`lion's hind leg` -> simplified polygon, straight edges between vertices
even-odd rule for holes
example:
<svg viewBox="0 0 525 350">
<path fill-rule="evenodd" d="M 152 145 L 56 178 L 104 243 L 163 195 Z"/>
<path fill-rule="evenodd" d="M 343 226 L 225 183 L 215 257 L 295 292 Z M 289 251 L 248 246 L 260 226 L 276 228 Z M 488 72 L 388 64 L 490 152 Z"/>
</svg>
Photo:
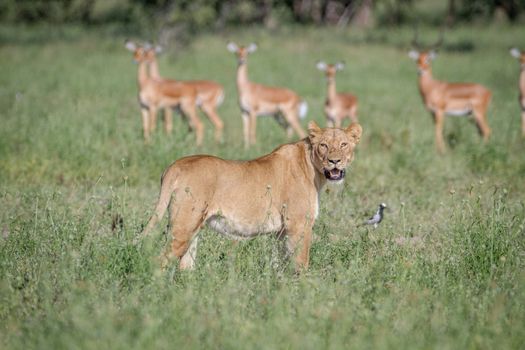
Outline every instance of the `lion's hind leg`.
<svg viewBox="0 0 525 350">
<path fill-rule="evenodd" d="M 175 257 L 180 259 L 179 265 L 180 269 L 191 269 L 194 267 L 197 250 L 198 239 L 197 234 L 205 219 L 206 214 L 205 207 L 199 208 L 190 201 L 184 201 L 180 203 L 174 203 L 170 209 L 170 230 L 172 237 L 172 242 L 165 255 L 166 259 L 165 264 Z"/>
</svg>

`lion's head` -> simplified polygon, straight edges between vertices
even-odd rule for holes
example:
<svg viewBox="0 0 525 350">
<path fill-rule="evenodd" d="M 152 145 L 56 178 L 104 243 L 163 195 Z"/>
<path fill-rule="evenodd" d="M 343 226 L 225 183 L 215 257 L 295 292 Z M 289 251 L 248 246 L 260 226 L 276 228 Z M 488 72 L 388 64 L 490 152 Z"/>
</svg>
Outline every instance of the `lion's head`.
<svg viewBox="0 0 525 350">
<path fill-rule="evenodd" d="M 317 171 L 325 176 L 326 179 L 332 182 L 340 182 L 344 179 L 345 173 L 345 169 L 353 159 L 355 146 L 359 143 L 362 132 L 362 127 L 356 123 L 352 123 L 347 129 L 331 128 L 326 128 L 322 129 L 312 120 L 308 126 L 308 136 L 312 149 L 311 155 L 313 164 Z"/>
</svg>

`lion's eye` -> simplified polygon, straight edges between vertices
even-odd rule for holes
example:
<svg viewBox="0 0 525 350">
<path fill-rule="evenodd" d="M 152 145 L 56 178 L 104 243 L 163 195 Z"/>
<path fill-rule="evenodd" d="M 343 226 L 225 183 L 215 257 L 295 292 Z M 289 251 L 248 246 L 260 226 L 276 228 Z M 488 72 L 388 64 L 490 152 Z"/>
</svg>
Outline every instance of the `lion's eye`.
<svg viewBox="0 0 525 350">
<path fill-rule="evenodd" d="M 346 148 L 348 145 L 348 143 L 344 142 L 342 143 L 341 144 L 341 148 Z"/>
<path fill-rule="evenodd" d="M 328 145 L 326 143 L 322 143 L 321 142 L 320 147 L 324 149 L 328 149 Z"/>
</svg>

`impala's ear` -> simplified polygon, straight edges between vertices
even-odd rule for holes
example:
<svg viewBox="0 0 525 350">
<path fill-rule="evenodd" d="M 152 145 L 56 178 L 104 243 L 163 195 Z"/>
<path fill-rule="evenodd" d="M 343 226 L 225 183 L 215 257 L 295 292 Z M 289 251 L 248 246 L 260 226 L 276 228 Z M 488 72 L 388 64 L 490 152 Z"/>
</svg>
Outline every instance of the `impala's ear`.
<svg viewBox="0 0 525 350">
<path fill-rule="evenodd" d="M 158 54 L 162 54 L 164 51 L 163 47 L 159 45 L 156 45 L 154 49 L 155 53 Z"/>
<path fill-rule="evenodd" d="M 437 56 L 437 52 L 434 50 L 430 50 L 428 54 L 428 56 L 430 60 L 434 60 Z"/>
<path fill-rule="evenodd" d="M 418 60 L 420 53 L 416 50 L 410 50 L 408 54 L 409 58 L 410 58 L 415 61 Z"/>
<path fill-rule="evenodd" d="M 247 48 L 246 47 L 248 53 L 252 53 L 256 51 L 258 47 L 257 46 L 255 43 L 250 43 Z"/>
<path fill-rule="evenodd" d="M 320 61 L 316 63 L 316 68 L 321 71 L 326 71 L 327 65 L 324 61 Z"/>
<path fill-rule="evenodd" d="M 362 127 L 357 123 L 351 123 L 345 130 L 345 131 L 350 138 L 352 143 L 353 142 L 356 146 L 360 141 L 361 136 L 362 134 Z"/>
<path fill-rule="evenodd" d="M 238 46 L 234 42 L 230 42 L 227 44 L 227 48 L 229 52 L 236 53 L 238 50 Z"/>
<path fill-rule="evenodd" d="M 129 40 L 126 40 L 125 44 L 125 48 L 130 51 L 134 52 L 137 48 L 137 45 L 133 42 Z"/>
<path fill-rule="evenodd" d="M 513 57 L 518 58 L 522 57 L 521 56 L 521 53 L 519 49 L 514 47 L 510 49 L 510 53 Z"/>
<path fill-rule="evenodd" d="M 337 62 L 335 65 L 336 70 L 339 71 L 343 69 L 344 69 L 345 65 L 345 63 L 341 61 L 342 62 Z"/>
</svg>

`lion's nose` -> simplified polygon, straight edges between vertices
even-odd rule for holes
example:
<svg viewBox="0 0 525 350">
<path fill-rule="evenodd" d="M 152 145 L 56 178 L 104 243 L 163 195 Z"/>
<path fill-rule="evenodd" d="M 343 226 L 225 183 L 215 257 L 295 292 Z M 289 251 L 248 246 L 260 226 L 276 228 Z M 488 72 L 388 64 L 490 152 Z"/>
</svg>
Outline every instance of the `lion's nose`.
<svg viewBox="0 0 525 350">
<path fill-rule="evenodd" d="M 340 159 L 328 159 L 329 163 L 331 163 L 335 165 L 341 161 Z"/>
</svg>

